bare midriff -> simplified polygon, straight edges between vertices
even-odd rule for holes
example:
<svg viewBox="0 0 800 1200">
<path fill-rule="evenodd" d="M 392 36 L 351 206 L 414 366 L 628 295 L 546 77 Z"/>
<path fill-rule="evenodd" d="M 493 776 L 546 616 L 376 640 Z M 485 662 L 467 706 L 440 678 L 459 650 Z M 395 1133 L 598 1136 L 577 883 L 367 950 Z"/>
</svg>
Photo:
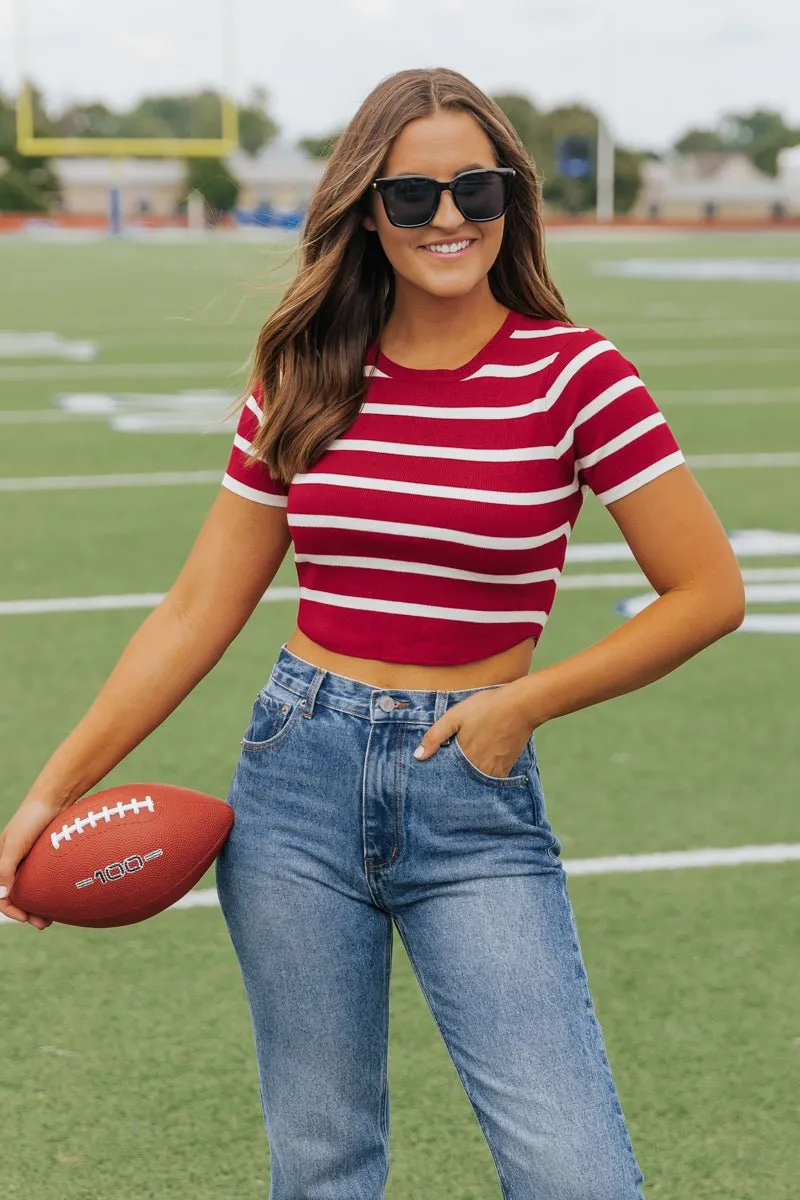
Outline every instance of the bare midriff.
<svg viewBox="0 0 800 1200">
<path fill-rule="evenodd" d="M 476 661 L 451 665 L 435 665 L 391 662 L 350 656 L 331 651 L 313 641 L 296 627 L 287 644 L 288 650 L 306 661 L 330 671 L 382 689 L 437 690 L 456 691 L 510 682 L 529 673 L 536 641 L 531 637 L 495 655 Z"/>
</svg>

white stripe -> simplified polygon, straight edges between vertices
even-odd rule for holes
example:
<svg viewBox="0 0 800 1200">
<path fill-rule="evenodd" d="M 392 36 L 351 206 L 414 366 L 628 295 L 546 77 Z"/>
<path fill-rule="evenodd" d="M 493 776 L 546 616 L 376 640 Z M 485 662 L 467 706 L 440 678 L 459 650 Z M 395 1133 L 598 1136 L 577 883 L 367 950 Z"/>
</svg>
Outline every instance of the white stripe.
<svg viewBox="0 0 800 1200">
<path fill-rule="evenodd" d="M 373 453 L 380 453 L 432 458 L 453 459 L 460 461 L 493 462 L 507 462 L 549 460 L 555 459 L 556 455 L 553 446 L 539 446 L 492 450 L 488 449 L 442 446 L 435 445 L 377 441 L 369 439 L 352 439 L 344 437 L 335 439 L 329 446 L 329 450 L 349 450 Z"/>
<path fill-rule="evenodd" d="M 382 534 L 442 541 L 490 549 L 507 550 L 520 550 L 531 549 L 550 543 L 562 537 L 568 540 L 572 529 L 568 522 L 543 534 L 526 537 L 500 537 L 471 533 L 463 530 L 347 516 L 292 513 L 288 519 L 290 527 L 310 527 L 314 528 L 368 531 Z"/>
<path fill-rule="evenodd" d="M 592 400 L 582 406 L 577 416 L 558 443 L 555 449 L 559 458 L 573 446 L 575 429 L 617 399 L 622 396 L 637 388 L 645 386 L 642 380 L 635 376 L 630 376 L 611 385 Z"/>
<path fill-rule="evenodd" d="M 239 434 L 235 434 L 233 441 L 234 446 L 242 451 L 246 454 L 251 454 L 253 450 L 252 444 Z"/>
<path fill-rule="evenodd" d="M 360 412 L 369 414 L 450 420 L 507 420 L 526 417 L 537 411 L 542 410 L 546 402 L 541 398 L 536 398 L 520 405 L 491 407 L 487 406 L 449 407 L 369 402 L 363 404 Z"/>
<path fill-rule="evenodd" d="M 580 470 L 588 468 L 619 450 L 635 441 L 654 428 L 666 423 L 665 418 L 662 413 L 658 412 L 650 415 L 584 457 L 575 460 L 575 467 Z"/>
<path fill-rule="evenodd" d="M 745 845 L 737 847 L 713 848 L 562 860 L 564 871 L 569 876 L 598 876 L 610 874 L 643 873 L 759 864 L 766 865 L 800 861 L 800 844 L 782 844 Z M 164 911 L 219 907 L 219 898 L 216 888 L 195 888 Z M 23 927 L 27 924 L 0 914 L 0 925 Z"/>
<path fill-rule="evenodd" d="M 288 507 L 288 495 L 266 493 L 245 485 L 232 477 L 226 472 L 222 480 L 222 486 L 242 497 L 264 505 Z"/>
<path fill-rule="evenodd" d="M 583 367 L 599 356 L 609 351 L 615 351 L 616 347 L 608 340 L 600 340 L 581 351 L 563 368 L 549 388 L 547 394 L 548 408 L 552 406 L 562 393 L 568 384 Z"/>
<path fill-rule="evenodd" d="M 539 373 L 547 368 L 558 356 L 558 351 L 547 357 L 527 364 L 514 365 L 510 364 L 484 364 L 472 374 L 464 377 L 461 382 L 482 378 L 520 378 Z"/>
<path fill-rule="evenodd" d="M 413 574 L 489 583 L 518 585 L 557 580 L 561 573 L 558 567 L 518 574 L 504 575 L 476 572 L 437 564 L 360 556 L 294 553 L 295 563 L 311 563 L 324 566 L 396 571 L 405 574 Z M 643 575 L 630 575 L 640 583 Z"/>
<path fill-rule="evenodd" d="M 564 334 L 581 333 L 589 332 L 585 327 L 565 326 L 561 325 L 545 330 L 528 330 L 522 329 L 513 331 L 510 336 L 513 339 L 536 339 Z"/>
<path fill-rule="evenodd" d="M 336 473 L 311 472 L 293 476 L 292 485 L 314 484 L 354 488 L 361 491 L 371 491 L 453 499 L 500 505 L 543 505 L 563 499 L 579 490 L 577 482 L 554 489 L 531 492 L 509 492 L 484 489 L 475 489 L 410 481 L 345 475 Z"/>
<path fill-rule="evenodd" d="M 391 377 L 377 368 L 376 366 L 370 364 L 364 366 L 364 377 L 388 378 L 392 378 Z"/>
<path fill-rule="evenodd" d="M 548 615 L 541 611 L 496 611 L 465 609 L 391 600 L 334 594 L 307 588 L 301 586 L 299 590 L 301 599 L 354 610 L 380 612 L 396 616 L 401 615 L 456 621 L 464 621 L 484 624 L 530 622 L 544 625 Z"/>
<path fill-rule="evenodd" d="M 644 382 L 637 376 L 629 376 L 612 384 L 592 400 L 582 405 L 571 430 L 588 420 L 615 400 L 636 389 L 645 387 Z"/>
<path fill-rule="evenodd" d="M 255 414 L 260 424 L 263 424 L 265 419 L 264 415 L 253 395 L 251 395 L 246 402 L 245 407 Z"/>
<path fill-rule="evenodd" d="M 628 494 L 665 473 L 671 469 L 685 463 L 684 455 L 679 451 L 662 459 L 616 486 L 603 493 L 596 493 L 598 500 L 605 505 L 607 505 Z"/>
<path fill-rule="evenodd" d="M 136 473 L 109 475 L 25 477 L 16 478 L 10 477 L 0 478 L 0 492 L 24 492 L 62 490 L 87 490 L 132 487 L 173 486 L 220 483 L 220 471 Z"/>
</svg>

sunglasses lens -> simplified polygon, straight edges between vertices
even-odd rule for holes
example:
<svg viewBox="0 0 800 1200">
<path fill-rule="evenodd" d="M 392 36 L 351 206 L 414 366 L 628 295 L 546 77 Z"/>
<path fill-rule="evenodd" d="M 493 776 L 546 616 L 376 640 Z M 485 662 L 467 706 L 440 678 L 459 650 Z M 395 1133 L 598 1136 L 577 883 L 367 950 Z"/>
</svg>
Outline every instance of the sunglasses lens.
<svg viewBox="0 0 800 1200">
<path fill-rule="evenodd" d="M 437 198 L 436 190 L 431 181 L 426 179 L 409 177 L 408 179 L 395 179 L 382 191 L 388 219 L 398 227 L 412 227 L 428 223 L 433 217 Z"/>
<path fill-rule="evenodd" d="M 479 222 L 497 219 L 504 213 L 507 204 L 508 192 L 505 177 L 494 172 L 488 171 L 484 173 L 472 172 L 458 180 L 454 186 L 454 197 L 465 219 Z"/>
</svg>

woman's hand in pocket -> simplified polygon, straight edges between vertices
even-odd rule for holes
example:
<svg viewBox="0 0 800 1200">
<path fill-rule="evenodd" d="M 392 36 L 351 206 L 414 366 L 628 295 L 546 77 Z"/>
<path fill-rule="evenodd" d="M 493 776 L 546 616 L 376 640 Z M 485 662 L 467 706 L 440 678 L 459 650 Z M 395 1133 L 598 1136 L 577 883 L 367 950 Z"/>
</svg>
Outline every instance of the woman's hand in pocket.
<svg viewBox="0 0 800 1200">
<path fill-rule="evenodd" d="M 534 728 L 526 711 L 518 689 L 512 683 L 477 692 L 449 708 L 443 716 L 426 730 L 414 754 L 417 759 L 429 759 L 440 746 L 458 733 L 458 744 L 470 761 L 483 773 L 498 777 L 507 777 L 526 745 Z"/>
</svg>

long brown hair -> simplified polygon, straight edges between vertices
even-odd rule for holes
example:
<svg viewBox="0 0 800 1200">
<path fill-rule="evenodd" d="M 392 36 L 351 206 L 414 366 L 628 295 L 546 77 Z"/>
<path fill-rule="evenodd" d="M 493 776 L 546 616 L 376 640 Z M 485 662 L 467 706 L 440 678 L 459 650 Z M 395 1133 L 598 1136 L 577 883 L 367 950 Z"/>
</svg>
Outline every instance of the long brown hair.
<svg viewBox="0 0 800 1200">
<path fill-rule="evenodd" d="M 379 175 L 394 140 L 409 122 L 445 110 L 467 111 L 476 119 L 492 143 L 498 164 L 515 168 L 516 174 L 500 252 L 487 277 L 495 299 L 508 308 L 535 317 L 572 323 L 546 266 L 540 185 L 533 162 L 502 110 L 462 74 L 445 68 L 401 70 L 385 79 L 367 96 L 341 136 L 312 197 L 300 242 L 299 272 L 258 335 L 247 394 L 260 384 L 265 418 L 253 442 L 253 455 L 264 462 L 275 477 L 288 484 L 294 474 L 307 471 L 356 418 L 368 383 L 364 372 L 366 348 L 378 337 L 392 310 L 395 277 L 376 234 L 362 227 L 371 183 Z"/>
</svg>

